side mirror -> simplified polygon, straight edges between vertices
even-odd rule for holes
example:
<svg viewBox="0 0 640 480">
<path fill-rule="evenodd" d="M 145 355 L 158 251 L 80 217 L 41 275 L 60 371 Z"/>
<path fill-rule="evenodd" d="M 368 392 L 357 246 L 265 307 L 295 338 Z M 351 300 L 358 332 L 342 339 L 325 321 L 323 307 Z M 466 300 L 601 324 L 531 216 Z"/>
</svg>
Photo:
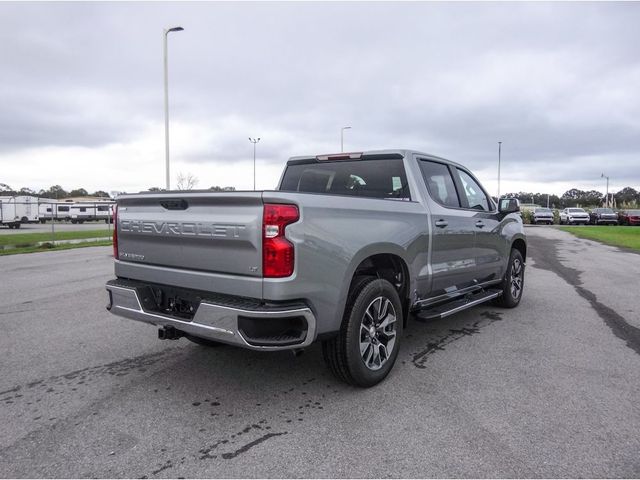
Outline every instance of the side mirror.
<svg viewBox="0 0 640 480">
<path fill-rule="evenodd" d="M 518 199 L 514 198 L 503 198 L 499 200 L 499 213 L 504 214 L 508 214 L 518 212 L 520 211 L 520 204 Z"/>
</svg>

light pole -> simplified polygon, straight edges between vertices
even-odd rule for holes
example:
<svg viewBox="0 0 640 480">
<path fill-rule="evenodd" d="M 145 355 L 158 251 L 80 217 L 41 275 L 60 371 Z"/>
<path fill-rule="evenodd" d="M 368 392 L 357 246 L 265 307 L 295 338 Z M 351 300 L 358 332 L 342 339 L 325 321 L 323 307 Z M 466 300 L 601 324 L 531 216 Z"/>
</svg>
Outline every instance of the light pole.
<svg viewBox="0 0 640 480">
<path fill-rule="evenodd" d="M 346 129 L 350 129 L 353 127 L 349 126 L 345 126 L 341 128 L 341 152 L 344 152 L 344 132 Z"/>
<path fill-rule="evenodd" d="M 260 137 L 256 138 L 253 138 L 249 137 L 249 141 L 254 144 L 253 145 L 253 189 L 255 192 L 256 188 L 256 144 L 260 141 Z"/>
<path fill-rule="evenodd" d="M 502 141 L 499 141 L 498 144 L 499 147 L 498 152 L 498 183 L 497 196 L 499 202 L 500 200 L 500 177 L 501 171 L 500 173 L 501 167 L 501 147 Z"/>
<path fill-rule="evenodd" d="M 169 123 L 168 100 L 168 61 L 167 42 L 168 34 L 171 32 L 176 32 L 185 30 L 179 26 L 163 30 L 163 46 L 164 68 L 164 98 L 165 120 L 165 148 L 166 170 L 166 189 L 170 191 L 170 176 L 169 143 Z"/>
<path fill-rule="evenodd" d="M 609 206 L 609 176 L 606 176 L 603 172 L 601 175 L 601 178 L 606 178 L 606 191 L 605 204 L 605 208 L 608 208 Z"/>
</svg>

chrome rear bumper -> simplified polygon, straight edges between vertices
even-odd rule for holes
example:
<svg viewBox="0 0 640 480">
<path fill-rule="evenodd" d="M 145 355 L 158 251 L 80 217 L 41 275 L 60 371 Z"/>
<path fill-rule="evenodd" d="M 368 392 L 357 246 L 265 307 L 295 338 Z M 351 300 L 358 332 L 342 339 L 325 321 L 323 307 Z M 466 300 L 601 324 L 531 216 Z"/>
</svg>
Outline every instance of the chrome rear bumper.
<svg viewBox="0 0 640 480">
<path fill-rule="evenodd" d="M 135 288 L 112 284 L 105 285 L 109 295 L 108 311 L 116 315 L 162 327 L 172 327 L 179 331 L 199 337 L 254 350 L 265 351 L 272 351 L 303 348 L 309 345 L 315 340 L 316 332 L 316 319 L 309 307 L 301 307 L 276 309 L 272 308 L 261 310 L 254 309 L 248 310 L 232 306 L 222 305 L 202 300 L 192 320 L 186 320 L 155 312 L 148 311 L 143 308 Z M 267 322 L 271 319 L 279 319 L 291 317 L 303 317 L 307 325 L 306 335 L 299 343 L 283 345 L 273 345 L 265 346 L 252 344 L 247 340 L 238 327 L 238 316 L 260 319 Z"/>
</svg>

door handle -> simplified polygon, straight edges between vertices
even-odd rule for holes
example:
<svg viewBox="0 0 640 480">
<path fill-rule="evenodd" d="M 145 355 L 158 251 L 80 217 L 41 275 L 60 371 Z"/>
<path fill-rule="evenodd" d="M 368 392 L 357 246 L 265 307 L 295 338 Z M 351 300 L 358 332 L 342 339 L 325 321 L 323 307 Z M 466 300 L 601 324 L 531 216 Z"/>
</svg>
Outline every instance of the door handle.
<svg viewBox="0 0 640 480">
<path fill-rule="evenodd" d="M 441 228 L 445 228 L 448 224 L 448 222 L 442 219 L 439 220 L 435 222 L 435 226 Z"/>
<path fill-rule="evenodd" d="M 482 228 L 486 225 L 480 220 L 478 220 L 475 224 L 476 227 L 478 228 Z"/>
</svg>

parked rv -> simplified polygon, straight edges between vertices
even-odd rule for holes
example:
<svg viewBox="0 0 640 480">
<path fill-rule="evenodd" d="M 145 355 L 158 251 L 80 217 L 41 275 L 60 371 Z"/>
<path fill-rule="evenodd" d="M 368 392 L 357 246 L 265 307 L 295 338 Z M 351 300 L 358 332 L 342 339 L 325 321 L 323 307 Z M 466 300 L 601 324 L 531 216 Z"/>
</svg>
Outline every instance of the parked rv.
<svg viewBox="0 0 640 480">
<path fill-rule="evenodd" d="M 71 202 L 63 202 L 53 199 L 42 199 L 41 197 L 39 205 L 39 219 L 42 224 L 52 220 L 61 221 L 69 220 L 70 216 Z"/>
<path fill-rule="evenodd" d="M 66 221 L 70 221 L 73 223 L 83 223 L 86 221 L 102 221 L 107 222 L 112 221 L 114 201 L 108 200 L 93 202 L 94 201 L 80 202 L 69 200 L 61 201 L 53 199 L 40 199 L 39 210 L 40 222 L 45 224 L 47 220 Z"/>
<path fill-rule="evenodd" d="M 86 221 L 90 221 L 101 220 L 107 222 L 112 216 L 112 208 L 113 202 L 104 201 L 102 202 L 77 202 L 71 205 L 71 210 L 70 215 L 71 223 L 83 223 Z"/>
<path fill-rule="evenodd" d="M 22 223 L 37 222 L 39 218 L 38 205 L 38 198 L 30 196 L 2 196 L 0 199 L 0 225 L 6 225 L 10 228 L 20 228 Z"/>
</svg>

